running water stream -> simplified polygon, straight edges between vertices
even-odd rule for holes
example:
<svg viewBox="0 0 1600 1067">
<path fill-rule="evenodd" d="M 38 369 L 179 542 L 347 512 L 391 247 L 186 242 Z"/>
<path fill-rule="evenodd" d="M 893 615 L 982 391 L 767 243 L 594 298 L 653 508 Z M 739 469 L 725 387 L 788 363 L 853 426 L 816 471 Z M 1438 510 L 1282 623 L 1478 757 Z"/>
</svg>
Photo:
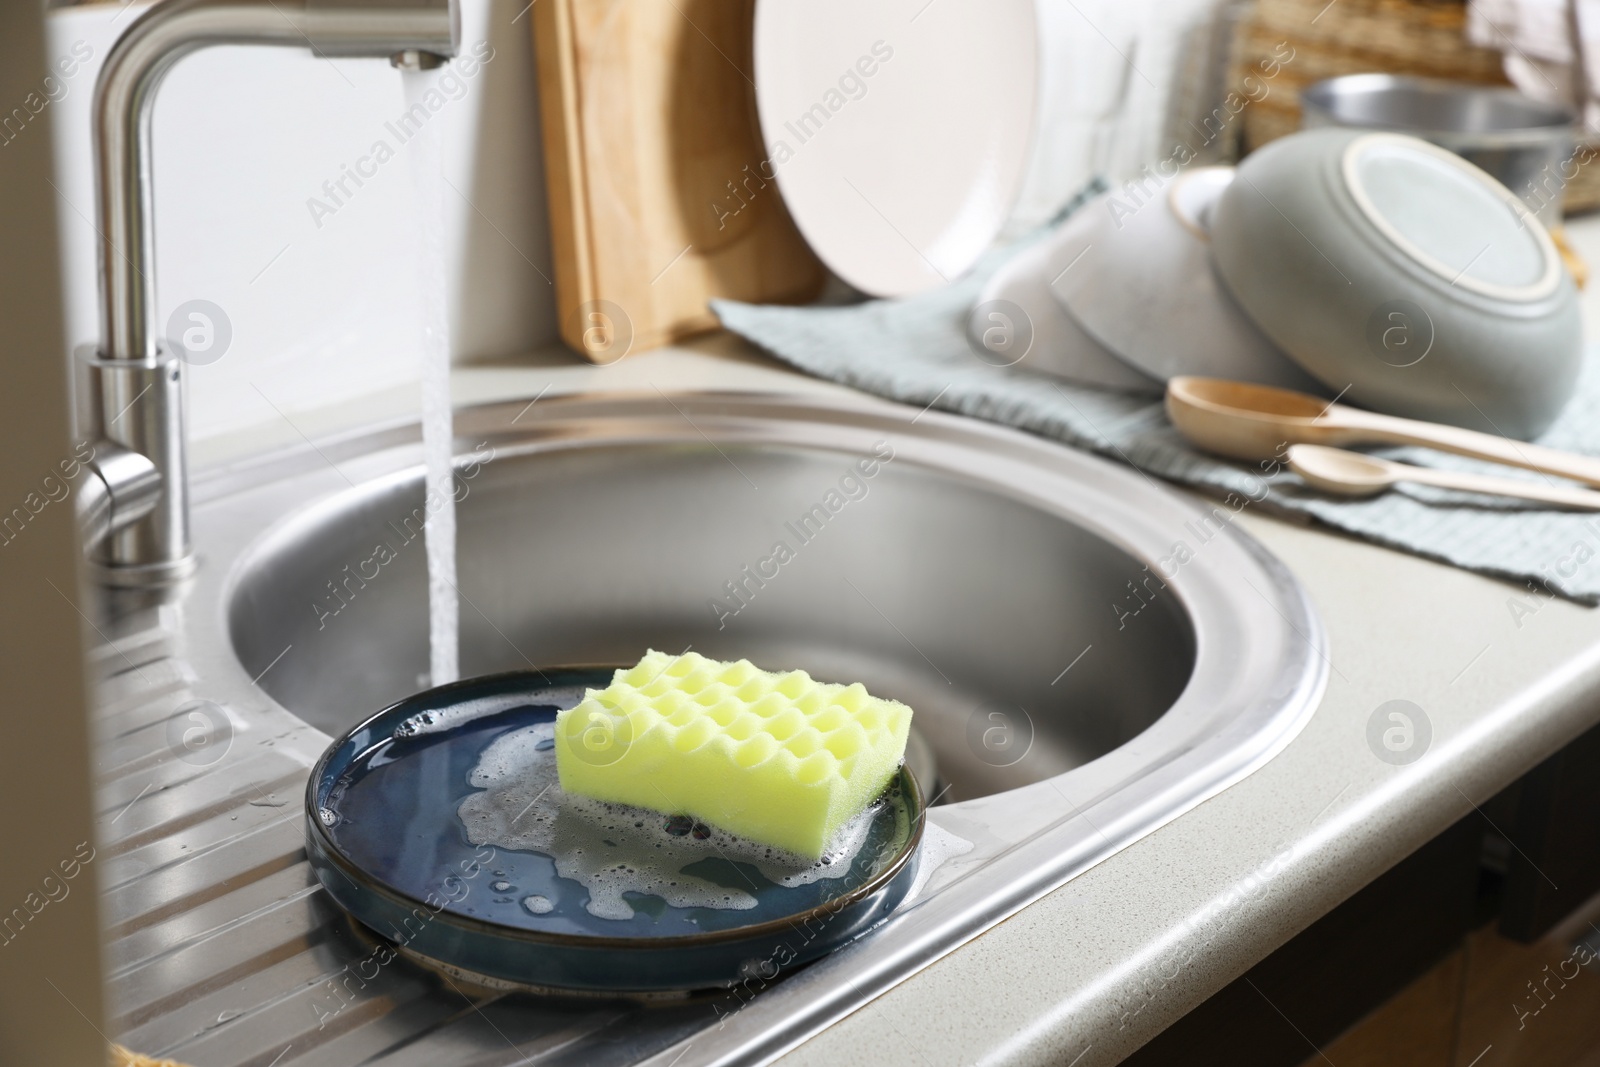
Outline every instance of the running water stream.
<svg viewBox="0 0 1600 1067">
<path fill-rule="evenodd" d="M 412 176 L 418 204 L 417 221 L 419 240 L 419 302 L 423 446 L 425 461 L 425 539 L 428 570 L 430 685 L 439 686 L 459 678 L 459 598 L 456 569 L 456 519 L 453 459 L 453 423 L 450 387 L 449 306 L 442 141 L 440 123 L 428 120 L 408 143 Z M 421 104 L 427 112 L 424 96 L 435 88 L 441 70 L 404 70 L 402 77 L 407 108 Z"/>
</svg>

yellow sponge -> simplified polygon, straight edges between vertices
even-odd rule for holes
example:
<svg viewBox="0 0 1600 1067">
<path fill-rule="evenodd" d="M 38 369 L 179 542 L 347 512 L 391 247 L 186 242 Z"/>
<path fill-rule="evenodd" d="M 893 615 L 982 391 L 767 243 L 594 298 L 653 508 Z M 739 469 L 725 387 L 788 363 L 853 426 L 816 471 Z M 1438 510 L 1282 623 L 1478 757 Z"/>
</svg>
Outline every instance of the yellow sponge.
<svg viewBox="0 0 1600 1067">
<path fill-rule="evenodd" d="M 761 671 L 746 660 L 730 663 L 710 660 L 691 652 L 676 657 L 651 650 L 635 667 L 618 670 L 606 690 L 587 690 L 583 702 L 556 717 L 555 748 L 560 784 L 565 792 L 604 801 L 693 816 L 732 834 L 814 860 L 822 855 L 839 829 L 857 815 L 885 788 L 903 758 L 912 712 L 905 704 L 872 697 L 863 686 L 817 683 L 804 670 L 776 674 Z"/>
</svg>

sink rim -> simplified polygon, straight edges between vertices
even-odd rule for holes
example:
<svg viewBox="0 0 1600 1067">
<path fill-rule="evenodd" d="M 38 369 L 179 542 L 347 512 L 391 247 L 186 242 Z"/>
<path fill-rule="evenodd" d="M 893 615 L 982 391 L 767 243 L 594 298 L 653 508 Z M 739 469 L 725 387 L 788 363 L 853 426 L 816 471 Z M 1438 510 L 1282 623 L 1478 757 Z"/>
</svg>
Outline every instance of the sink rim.
<svg viewBox="0 0 1600 1067">
<path fill-rule="evenodd" d="M 1248 775 L 1293 740 L 1319 703 L 1329 670 L 1323 629 L 1302 587 L 1281 562 L 1229 522 L 1166 582 L 1195 631 L 1195 665 L 1188 683 L 1174 704 L 1142 734 L 1095 760 L 1046 781 L 932 810 L 929 818 L 966 837 L 973 825 L 1006 826 L 1027 809 L 1049 805 L 1061 814 L 1018 840 L 998 839 L 978 864 L 932 887 L 871 937 L 787 979 L 775 994 L 750 1001 L 719 1029 L 691 1039 L 711 1063 L 754 1062 L 773 1057 L 1075 876 Z M 1153 568 L 1176 529 L 1207 514 L 1202 507 L 1135 471 L 1037 437 L 989 423 L 865 398 L 776 393 L 585 393 L 492 403 L 457 410 L 457 439 L 527 452 L 605 443 L 727 442 L 849 449 L 849 442 L 896 432 L 897 461 L 967 471 L 990 489 L 1015 489 L 1025 502 L 1085 528 Z M 280 717 L 303 722 L 254 686 L 228 638 L 225 614 L 255 546 L 268 543 L 280 523 L 263 530 L 262 513 L 290 523 L 368 480 L 420 468 L 419 427 L 409 418 L 207 472 L 196 477 L 196 542 L 207 556 L 226 556 L 228 567 L 205 567 L 188 600 L 206 610 L 183 614 L 191 657 L 226 702 L 255 707 L 264 724 Z M 1218 644 L 1247 632 L 1246 663 L 1219 661 Z M 1248 619 L 1266 622 L 1277 646 L 1264 656 Z M 1259 579 L 1247 591 L 1227 583 L 1242 574 Z M 1221 730 L 1196 733 L 1194 721 L 1220 724 Z M 983 457 L 981 473 L 959 460 Z M 659 1057 L 664 1064 L 683 1049 L 676 1045 Z M 1174 745 L 1187 722 L 1194 737 Z"/>
</svg>

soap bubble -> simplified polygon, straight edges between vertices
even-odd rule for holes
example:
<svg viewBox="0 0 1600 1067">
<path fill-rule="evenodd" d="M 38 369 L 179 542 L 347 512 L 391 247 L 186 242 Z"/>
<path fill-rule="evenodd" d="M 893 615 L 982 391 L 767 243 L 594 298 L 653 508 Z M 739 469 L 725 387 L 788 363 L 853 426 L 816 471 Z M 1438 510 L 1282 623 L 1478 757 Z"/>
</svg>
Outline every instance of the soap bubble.
<svg viewBox="0 0 1600 1067">
<path fill-rule="evenodd" d="M 675 819 L 657 812 L 568 795 L 561 789 L 554 755 L 538 745 L 553 733 L 554 723 L 539 723 L 499 737 L 485 749 L 467 780 L 480 790 L 464 798 L 457 810 L 470 843 L 550 856 L 560 877 L 578 882 L 590 891 L 584 910 L 593 917 L 624 921 L 635 918 L 631 895 L 657 896 L 673 908 L 753 909 L 757 898 L 692 873 L 688 869 L 711 858 L 748 863 L 771 883 L 790 888 L 847 877 L 864 849 L 881 808 L 875 804 L 841 828 L 823 861 L 815 862 L 747 841 L 686 816 Z M 524 897 L 523 906 L 536 915 L 549 899 Z"/>
</svg>

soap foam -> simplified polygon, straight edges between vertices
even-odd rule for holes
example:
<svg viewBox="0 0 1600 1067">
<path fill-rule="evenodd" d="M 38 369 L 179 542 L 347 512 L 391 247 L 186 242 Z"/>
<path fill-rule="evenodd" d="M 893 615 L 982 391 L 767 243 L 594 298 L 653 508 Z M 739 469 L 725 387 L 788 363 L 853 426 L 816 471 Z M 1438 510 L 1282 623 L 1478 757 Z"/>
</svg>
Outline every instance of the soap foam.
<svg viewBox="0 0 1600 1067">
<path fill-rule="evenodd" d="M 585 910 L 599 918 L 629 920 L 636 914 L 624 896 L 628 892 L 657 896 L 673 907 L 747 910 L 756 907 L 755 885 L 727 887 L 683 870 L 698 861 L 717 857 L 754 866 L 768 881 L 791 888 L 846 876 L 868 838 L 877 804 L 844 826 L 826 854 L 816 862 L 731 835 L 684 817 L 567 795 L 560 787 L 553 746 L 554 723 L 542 723 L 508 733 L 487 746 L 469 776 L 469 783 L 484 790 L 464 798 L 458 810 L 471 844 L 542 853 L 554 859 L 557 873 L 587 887 L 590 898 Z M 554 907 L 547 898 L 529 897 L 523 901 L 530 912 L 541 915 Z"/>
</svg>

